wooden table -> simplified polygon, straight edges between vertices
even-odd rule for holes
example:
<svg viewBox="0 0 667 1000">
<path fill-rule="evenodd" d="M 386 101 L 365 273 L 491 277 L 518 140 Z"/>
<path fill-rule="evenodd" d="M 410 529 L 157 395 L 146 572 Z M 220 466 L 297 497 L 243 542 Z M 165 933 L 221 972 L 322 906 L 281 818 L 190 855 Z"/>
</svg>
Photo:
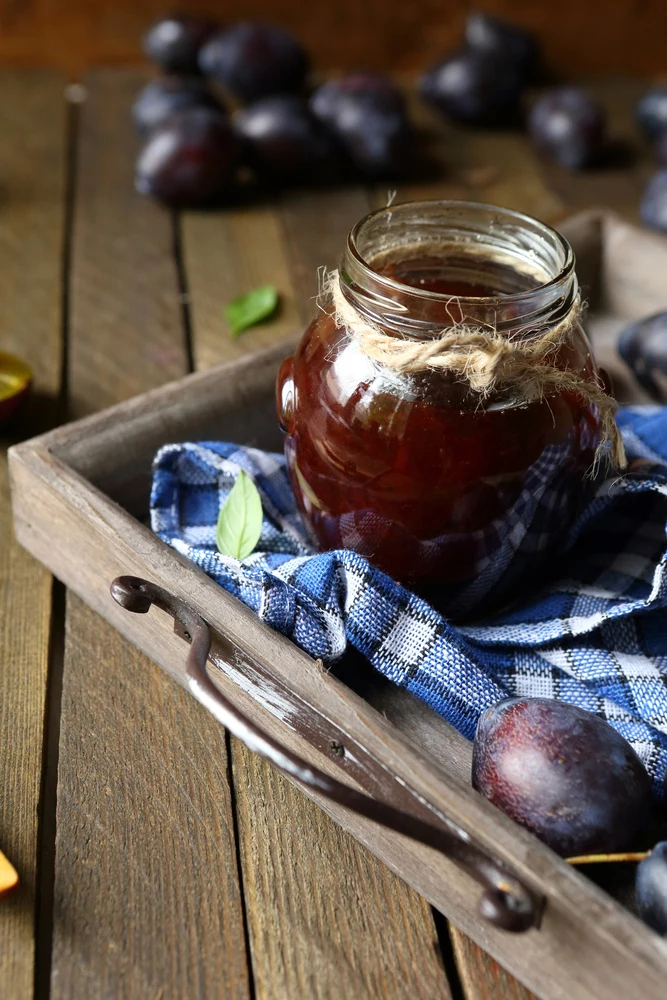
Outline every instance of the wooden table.
<svg viewBox="0 0 667 1000">
<path fill-rule="evenodd" d="M 13 540 L 3 442 L 0 475 L 0 846 L 21 872 L 21 890 L 0 903 L 0 991 L 5 1000 L 89 998 L 327 1000 L 528 998 L 530 994 L 266 764 L 228 737 L 188 695 L 30 558 Z M 67 418 L 79 417 L 186 373 L 294 336 L 312 313 L 316 268 L 336 261 L 351 224 L 387 198 L 386 188 L 300 191 L 216 213 L 173 215 L 133 193 L 134 143 L 127 112 L 145 74 L 132 71 L 95 71 L 66 101 L 65 81 L 53 72 L 0 73 L 0 347 L 22 355 L 34 368 L 37 393 L 17 432 L 23 438 Z M 399 196 L 472 198 L 514 207 L 552 221 L 575 209 L 603 203 L 636 218 L 639 191 L 652 166 L 646 150 L 609 168 L 574 177 L 539 161 L 519 133 L 440 130 L 429 140 L 437 179 L 400 188 Z M 222 320 L 225 302 L 264 281 L 276 283 L 284 302 L 279 318 L 232 341 Z M 632 107 L 642 85 L 611 83 L 597 86 L 609 110 L 614 134 L 641 145 L 632 123 Z"/>
</svg>

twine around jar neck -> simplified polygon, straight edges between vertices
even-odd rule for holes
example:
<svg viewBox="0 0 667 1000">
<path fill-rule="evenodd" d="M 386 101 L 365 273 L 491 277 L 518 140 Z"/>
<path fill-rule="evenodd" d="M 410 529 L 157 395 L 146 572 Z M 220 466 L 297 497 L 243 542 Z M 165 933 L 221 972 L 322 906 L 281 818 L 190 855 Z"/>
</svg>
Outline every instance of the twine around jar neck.
<svg viewBox="0 0 667 1000">
<path fill-rule="evenodd" d="M 429 339 L 407 339 L 388 332 L 357 310 L 344 294 L 337 270 L 325 274 L 321 287 L 321 299 L 331 301 L 336 324 L 347 331 L 364 355 L 386 368 L 398 373 L 415 373 L 429 370 L 451 373 L 484 399 L 498 389 L 513 389 L 526 404 L 541 399 L 551 392 L 571 391 L 597 407 L 601 436 L 596 462 L 607 442 L 611 447 L 611 461 L 616 468 L 624 469 L 627 464 L 622 438 L 615 419 L 617 404 L 597 380 L 557 366 L 552 362 L 559 350 L 571 340 L 581 315 L 581 301 L 578 295 L 565 317 L 543 331 L 514 337 L 501 334 L 491 327 L 454 323 Z"/>
</svg>

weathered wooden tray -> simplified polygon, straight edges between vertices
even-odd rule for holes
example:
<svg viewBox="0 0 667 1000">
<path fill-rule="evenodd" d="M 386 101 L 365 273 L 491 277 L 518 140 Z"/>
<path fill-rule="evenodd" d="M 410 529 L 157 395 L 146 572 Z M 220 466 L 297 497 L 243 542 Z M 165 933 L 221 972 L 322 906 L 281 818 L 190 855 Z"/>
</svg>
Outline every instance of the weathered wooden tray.
<svg viewBox="0 0 667 1000">
<path fill-rule="evenodd" d="M 568 865 L 473 791 L 469 783 L 471 745 L 426 706 L 368 670 L 342 680 L 257 620 L 253 613 L 153 535 L 145 525 L 152 455 L 164 442 L 216 437 L 279 450 L 281 443 L 273 408 L 273 385 L 278 363 L 290 349 L 280 348 L 186 378 L 16 447 L 9 453 L 17 538 L 62 580 L 182 684 L 186 684 L 187 620 L 178 626 L 161 610 L 129 615 L 109 595 L 111 580 L 125 573 L 157 584 L 204 619 L 214 634 L 208 670 L 220 693 L 272 738 L 313 767 L 453 837 L 462 859 L 472 852 L 474 872 L 487 857 L 492 880 L 523 886 L 535 904 L 536 926 L 522 933 L 508 933 L 479 915 L 480 886 L 465 867 L 433 849 L 359 815 L 311 788 L 306 791 L 331 815 L 545 1000 L 602 1000 L 606 998 L 664 1000 L 667 978 L 667 945 L 606 892 Z M 622 399 L 642 399 L 614 357 L 611 340 L 623 322 L 667 306 L 667 242 L 629 226 L 602 212 L 589 212 L 563 226 L 578 253 L 580 277 L 592 308 L 589 323 L 601 361 L 610 371 Z"/>
</svg>

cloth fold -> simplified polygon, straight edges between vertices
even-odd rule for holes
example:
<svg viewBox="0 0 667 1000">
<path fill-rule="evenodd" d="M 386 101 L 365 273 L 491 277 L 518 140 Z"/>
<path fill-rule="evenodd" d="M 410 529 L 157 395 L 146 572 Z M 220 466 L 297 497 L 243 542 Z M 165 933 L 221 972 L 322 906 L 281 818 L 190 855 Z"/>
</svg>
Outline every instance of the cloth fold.
<svg viewBox="0 0 667 1000">
<path fill-rule="evenodd" d="M 165 445 L 155 457 L 151 501 L 151 527 L 164 541 L 199 565 L 207 574 L 253 609 L 265 623 L 286 635 L 313 656 L 333 663 L 351 644 L 388 678 L 423 699 L 467 737 L 473 738 L 478 717 L 485 708 L 510 695 L 553 697 L 597 713 L 629 740 L 645 764 L 661 797 L 667 764 L 667 407 L 624 408 L 617 415 L 630 465 L 625 475 L 598 481 L 587 504 L 565 533 L 561 552 L 549 568 L 550 582 L 537 592 L 497 614 L 467 626 L 454 625 L 425 600 L 406 589 L 350 550 L 313 553 L 302 528 L 282 456 L 228 443 L 206 442 Z M 262 498 L 264 521 L 256 552 L 242 562 L 218 553 L 214 539 L 219 511 L 242 468 L 253 478 Z"/>
</svg>

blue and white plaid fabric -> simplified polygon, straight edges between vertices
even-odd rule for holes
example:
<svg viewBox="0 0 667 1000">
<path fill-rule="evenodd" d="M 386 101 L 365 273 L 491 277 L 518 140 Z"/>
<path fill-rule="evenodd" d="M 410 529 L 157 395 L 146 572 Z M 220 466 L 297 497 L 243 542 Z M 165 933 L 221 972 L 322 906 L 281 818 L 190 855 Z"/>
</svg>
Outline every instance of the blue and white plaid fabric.
<svg viewBox="0 0 667 1000">
<path fill-rule="evenodd" d="M 455 626 L 429 604 L 370 565 L 366 559 L 346 549 L 314 554 L 303 533 L 282 456 L 220 442 L 166 445 L 155 458 L 150 523 L 159 537 L 199 565 L 211 577 L 253 609 L 267 624 L 288 636 L 311 655 L 332 662 L 342 655 L 349 642 L 388 678 L 422 698 L 466 736 L 472 739 L 480 712 L 508 695 L 554 697 L 599 714 L 629 740 L 645 763 L 660 796 L 667 764 L 667 408 L 639 407 L 622 410 L 618 417 L 631 463 L 627 475 L 598 482 L 588 504 L 564 534 L 562 550 L 552 566 L 552 582 L 535 596 L 472 626 Z M 241 468 L 253 478 L 263 500 L 264 524 L 257 551 L 241 562 L 218 553 L 215 542 L 218 514 Z"/>
</svg>

